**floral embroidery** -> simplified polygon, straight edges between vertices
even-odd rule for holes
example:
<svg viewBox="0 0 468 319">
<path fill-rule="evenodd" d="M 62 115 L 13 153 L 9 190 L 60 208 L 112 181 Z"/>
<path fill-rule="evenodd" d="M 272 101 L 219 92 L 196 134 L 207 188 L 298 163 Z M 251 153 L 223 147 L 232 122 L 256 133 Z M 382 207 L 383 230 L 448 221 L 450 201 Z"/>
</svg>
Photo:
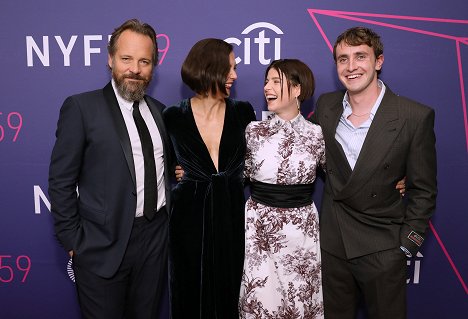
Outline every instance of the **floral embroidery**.
<svg viewBox="0 0 468 319">
<path fill-rule="evenodd" d="M 278 208 L 266 206 L 249 199 L 246 204 L 246 237 L 244 273 L 239 303 L 241 318 L 323 318 L 323 301 L 321 283 L 321 265 L 319 239 L 319 223 L 317 210 L 314 204 L 297 208 Z M 245 176 L 251 180 L 267 183 L 288 185 L 297 184 L 309 184 L 315 181 L 317 167 L 325 167 L 325 148 L 321 128 L 307 121 L 300 115 L 291 121 L 284 121 L 274 115 L 269 120 L 250 123 L 246 130 L 247 150 Z"/>
</svg>

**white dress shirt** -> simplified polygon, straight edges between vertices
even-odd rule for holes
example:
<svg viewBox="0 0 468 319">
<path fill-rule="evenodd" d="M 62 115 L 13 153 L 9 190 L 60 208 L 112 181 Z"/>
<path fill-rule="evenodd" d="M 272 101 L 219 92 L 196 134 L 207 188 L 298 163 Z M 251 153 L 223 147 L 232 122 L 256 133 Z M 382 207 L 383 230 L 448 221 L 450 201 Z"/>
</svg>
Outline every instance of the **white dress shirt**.
<svg viewBox="0 0 468 319">
<path fill-rule="evenodd" d="M 121 112 L 123 116 L 130 140 L 135 168 L 137 199 L 137 203 L 135 215 L 137 217 L 143 216 L 144 198 L 144 162 L 141 144 L 138 132 L 132 115 L 133 109 L 133 101 L 128 101 L 119 95 L 115 85 L 114 79 L 112 81 L 112 85 L 118 101 Z M 164 169 L 164 156 L 162 140 L 159 131 L 149 108 L 145 100 L 144 99 L 140 101 L 139 108 L 142 116 L 147 126 L 151 136 L 154 150 L 154 154 L 157 178 L 158 200 L 157 207 L 158 211 L 166 203 L 165 194 Z"/>
</svg>

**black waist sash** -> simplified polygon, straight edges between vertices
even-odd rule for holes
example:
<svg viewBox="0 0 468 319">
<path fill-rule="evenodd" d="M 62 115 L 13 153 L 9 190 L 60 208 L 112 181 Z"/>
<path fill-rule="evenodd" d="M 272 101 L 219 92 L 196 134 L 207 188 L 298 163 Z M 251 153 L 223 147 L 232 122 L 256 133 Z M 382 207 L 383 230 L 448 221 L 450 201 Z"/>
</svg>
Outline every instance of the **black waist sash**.
<svg viewBox="0 0 468 319">
<path fill-rule="evenodd" d="M 286 208 L 295 208 L 309 205 L 313 203 L 312 197 L 313 189 L 313 184 L 282 185 L 276 184 L 270 184 L 256 181 L 251 183 L 250 189 L 252 200 L 261 204 L 273 207 Z"/>
</svg>

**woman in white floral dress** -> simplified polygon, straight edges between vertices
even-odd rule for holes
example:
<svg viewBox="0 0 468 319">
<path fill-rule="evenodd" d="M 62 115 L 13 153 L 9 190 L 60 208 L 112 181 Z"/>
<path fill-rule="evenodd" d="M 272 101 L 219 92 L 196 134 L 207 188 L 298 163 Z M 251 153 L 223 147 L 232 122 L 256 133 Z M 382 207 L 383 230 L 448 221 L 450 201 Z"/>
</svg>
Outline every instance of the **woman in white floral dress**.
<svg viewBox="0 0 468 319">
<path fill-rule="evenodd" d="M 247 152 L 245 174 L 251 183 L 251 195 L 246 204 L 245 215 L 246 225 L 244 274 L 241 288 L 239 305 L 241 318 L 323 318 L 324 314 L 321 279 L 321 262 L 319 236 L 319 220 L 317 210 L 312 200 L 312 185 L 315 179 L 317 166 L 325 164 L 325 148 L 321 128 L 303 118 L 299 109 L 301 102 L 312 96 L 314 89 L 314 79 L 311 70 L 301 61 L 292 59 L 274 61 L 266 70 L 264 92 L 268 105 L 268 110 L 274 113 L 268 120 L 250 123 L 246 129 Z"/>
</svg>

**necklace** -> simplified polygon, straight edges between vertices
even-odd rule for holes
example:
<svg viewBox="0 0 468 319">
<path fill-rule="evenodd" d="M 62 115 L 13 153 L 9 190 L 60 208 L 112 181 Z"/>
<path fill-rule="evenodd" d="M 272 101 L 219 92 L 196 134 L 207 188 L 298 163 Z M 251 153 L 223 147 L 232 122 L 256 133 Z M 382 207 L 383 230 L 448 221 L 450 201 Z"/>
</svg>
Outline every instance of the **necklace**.
<svg viewBox="0 0 468 319">
<path fill-rule="evenodd" d="M 366 115 L 370 114 L 370 112 L 365 112 L 367 113 L 364 113 L 360 115 L 353 113 L 350 114 L 353 115 L 357 117 L 362 117 Z"/>
</svg>

